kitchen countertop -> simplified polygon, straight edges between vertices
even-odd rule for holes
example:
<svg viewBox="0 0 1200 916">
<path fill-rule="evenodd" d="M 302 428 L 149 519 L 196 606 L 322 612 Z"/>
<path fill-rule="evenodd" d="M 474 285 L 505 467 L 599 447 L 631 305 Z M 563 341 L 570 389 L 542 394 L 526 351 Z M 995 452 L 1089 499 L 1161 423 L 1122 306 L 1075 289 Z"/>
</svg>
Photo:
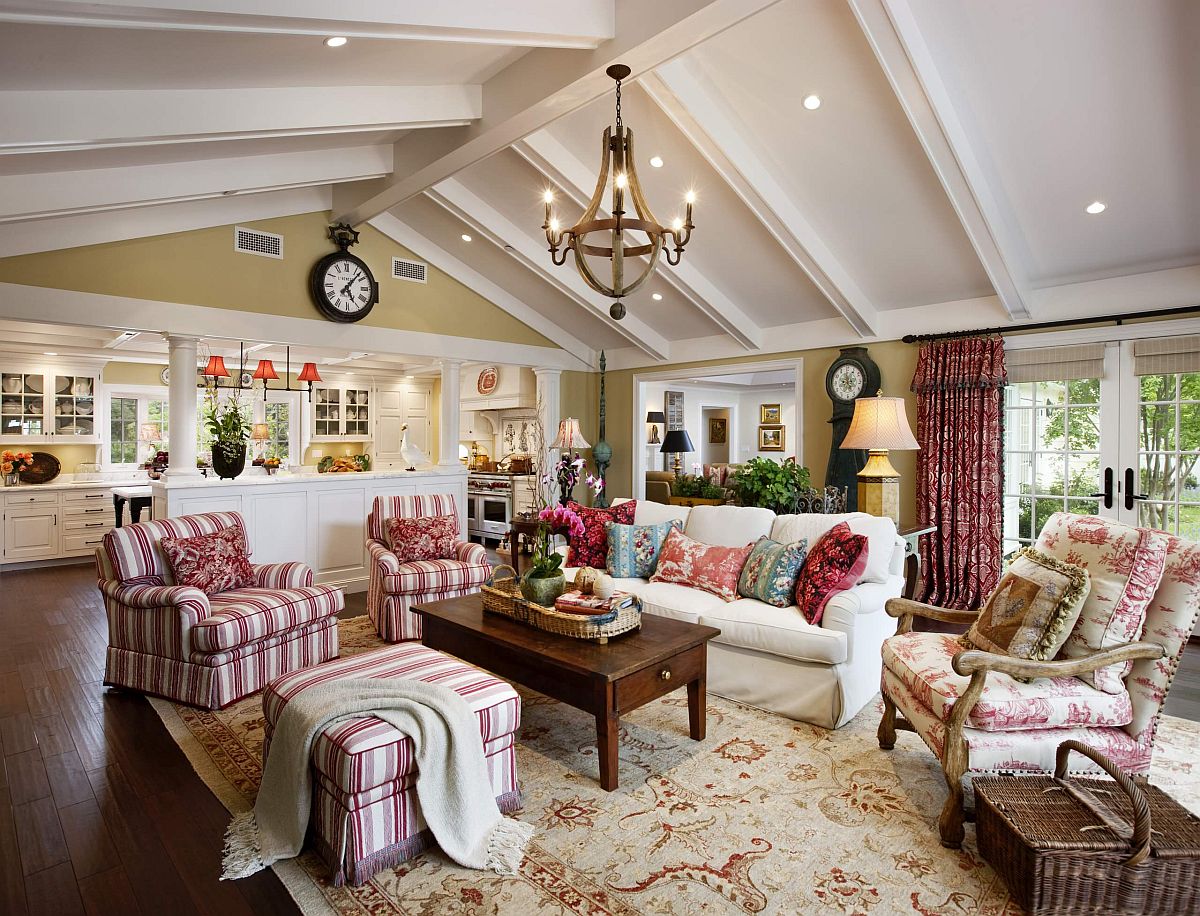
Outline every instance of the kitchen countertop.
<svg viewBox="0 0 1200 916">
<path fill-rule="evenodd" d="M 258 474 L 240 476 L 232 480 L 221 480 L 214 477 L 165 477 L 158 481 L 151 481 L 155 491 L 194 488 L 268 486 L 279 486 L 305 484 L 315 482 L 327 483 L 340 480 L 401 479 L 415 479 L 427 477 L 466 477 L 467 471 L 461 466 L 442 466 L 432 465 L 420 468 L 415 471 L 391 470 L 337 473 L 278 473 L 274 475 Z"/>
<path fill-rule="evenodd" d="M 10 493 L 25 491 L 74 490 L 79 489 L 111 489 L 115 487 L 136 486 L 143 486 L 154 482 L 144 476 L 139 477 L 94 481 L 81 481 L 56 479 L 46 483 L 38 484 L 29 484 L 23 483 L 11 488 L 6 488 L 1 492 Z"/>
</svg>

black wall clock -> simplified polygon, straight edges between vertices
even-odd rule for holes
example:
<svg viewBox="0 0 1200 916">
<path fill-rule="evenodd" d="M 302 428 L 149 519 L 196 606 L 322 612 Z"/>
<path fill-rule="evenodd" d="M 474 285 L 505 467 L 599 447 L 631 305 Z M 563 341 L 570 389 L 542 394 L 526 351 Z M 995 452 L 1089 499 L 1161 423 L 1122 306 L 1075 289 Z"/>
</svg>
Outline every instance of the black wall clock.
<svg viewBox="0 0 1200 916">
<path fill-rule="evenodd" d="M 329 227 L 329 238 L 340 247 L 338 251 L 325 256 L 315 264 L 310 275 L 310 292 L 317 308 L 327 319 L 345 323 L 356 322 L 368 315 L 379 298 L 378 285 L 368 265 L 361 259 L 349 253 L 348 249 L 358 241 L 359 233 L 347 224 Z"/>
<path fill-rule="evenodd" d="M 881 372 L 864 347 L 849 347 L 842 349 L 828 370 L 826 378 L 826 390 L 833 404 L 831 448 L 825 478 L 826 485 L 847 489 L 847 511 L 857 511 L 857 474 L 866 465 L 867 453 L 861 450 L 845 450 L 840 447 L 848 431 L 854 410 L 854 402 L 858 397 L 874 397 L 881 390 Z"/>
</svg>

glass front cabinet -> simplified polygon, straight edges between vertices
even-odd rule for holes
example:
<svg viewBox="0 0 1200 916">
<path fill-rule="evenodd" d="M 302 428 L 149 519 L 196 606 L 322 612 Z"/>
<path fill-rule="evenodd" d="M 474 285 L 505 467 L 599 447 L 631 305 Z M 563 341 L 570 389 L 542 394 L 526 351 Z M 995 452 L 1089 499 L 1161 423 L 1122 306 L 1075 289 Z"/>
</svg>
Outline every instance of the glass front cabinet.
<svg viewBox="0 0 1200 916">
<path fill-rule="evenodd" d="M 71 367 L 29 367 L 0 365 L 0 441 L 43 442 L 68 440 L 81 443 L 94 444 L 101 440 L 97 416 L 99 409 L 98 386 L 99 370 Z"/>
<path fill-rule="evenodd" d="M 327 384 L 314 387 L 311 412 L 312 441 L 366 441 L 372 439 L 372 393 L 370 389 L 355 384 L 337 385 Z"/>
</svg>

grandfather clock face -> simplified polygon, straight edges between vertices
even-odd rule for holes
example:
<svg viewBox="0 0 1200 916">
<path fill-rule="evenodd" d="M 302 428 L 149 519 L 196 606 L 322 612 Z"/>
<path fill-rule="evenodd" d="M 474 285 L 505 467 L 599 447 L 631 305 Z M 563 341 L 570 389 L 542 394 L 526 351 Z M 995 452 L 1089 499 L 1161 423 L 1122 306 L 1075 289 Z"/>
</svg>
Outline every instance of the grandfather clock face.
<svg viewBox="0 0 1200 916">
<path fill-rule="evenodd" d="M 832 402 L 831 431 L 831 448 L 825 476 L 826 485 L 847 489 L 847 509 L 853 512 L 857 507 L 857 473 L 865 464 L 865 453 L 858 450 L 847 450 L 840 447 L 847 433 L 853 415 L 855 399 L 875 394 L 881 387 L 881 374 L 865 347 L 850 347 L 842 349 L 829 368 L 826 378 L 826 391 Z"/>
</svg>

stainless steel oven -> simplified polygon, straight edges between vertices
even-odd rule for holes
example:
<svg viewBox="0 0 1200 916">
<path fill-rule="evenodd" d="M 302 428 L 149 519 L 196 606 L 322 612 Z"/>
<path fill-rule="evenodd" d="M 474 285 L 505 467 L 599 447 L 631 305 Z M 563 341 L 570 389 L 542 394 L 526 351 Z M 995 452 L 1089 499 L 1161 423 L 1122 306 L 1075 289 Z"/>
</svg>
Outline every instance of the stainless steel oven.
<svg viewBox="0 0 1200 916">
<path fill-rule="evenodd" d="M 513 483 L 511 475 L 493 474 L 471 474 L 468 478 L 468 535 L 497 540 L 504 538 L 509 533 L 513 507 Z"/>
</svg>

